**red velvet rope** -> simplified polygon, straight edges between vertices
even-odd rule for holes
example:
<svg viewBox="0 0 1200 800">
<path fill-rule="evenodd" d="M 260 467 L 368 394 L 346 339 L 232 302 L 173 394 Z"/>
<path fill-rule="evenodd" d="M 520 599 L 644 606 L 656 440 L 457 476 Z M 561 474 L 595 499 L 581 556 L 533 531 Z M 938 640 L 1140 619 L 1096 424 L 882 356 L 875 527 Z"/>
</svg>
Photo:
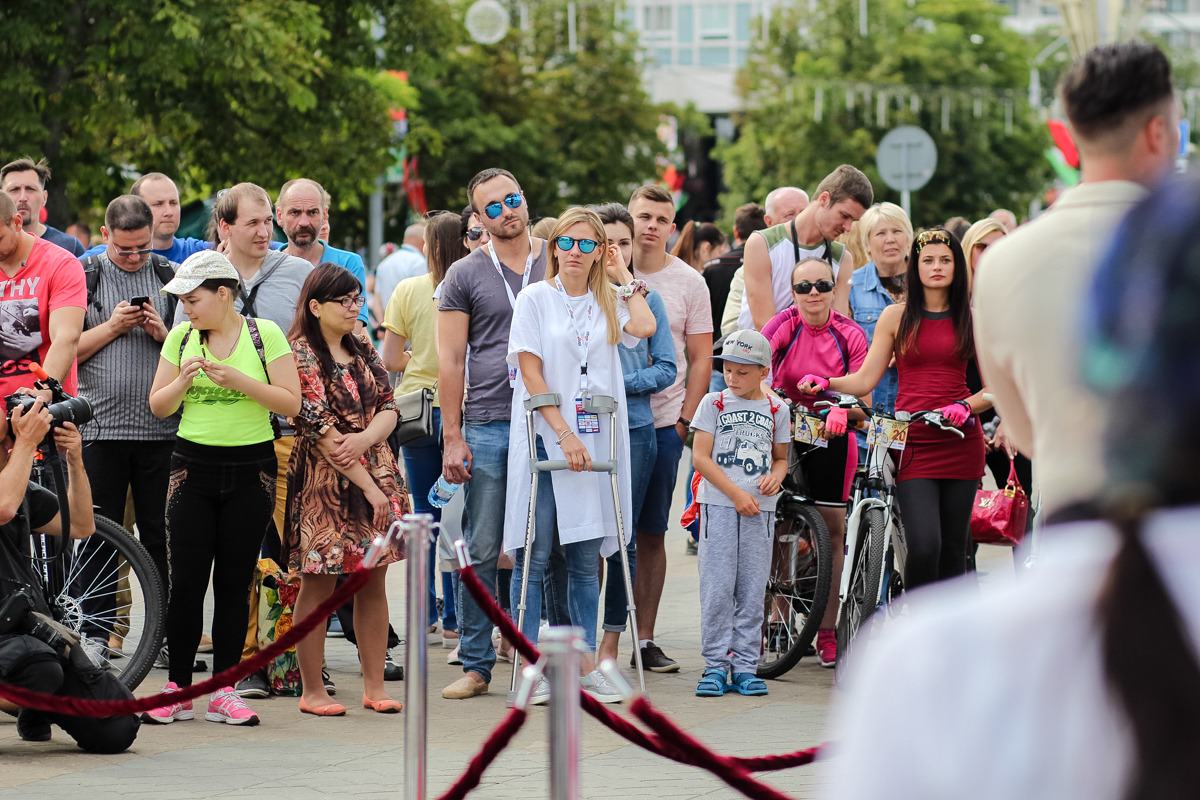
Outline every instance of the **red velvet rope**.
<svg viewBox="0 0 1200 800">
<path fill-rule="evenodd" d="M 722 758 L 745 771 L 772 771 L 805 765 L 815 760 L 823 746 L 806 749 L 787 754 L 756 757 L 737 757 L 721 756 L 706 750 L 700 754 L 658 736 L 647 734 L 586 693 L 581 691 L 582 708 L 615 733 L 634 744 L 658 755 L 683 764 L 707 768 L 711 759 Z M 537 650 L 517 629 L 515 624 L 501 608 L 479 579 L 470 565 L 459 570 L 459 577 L 485 613 L 528 662 L 536 662 L 541 655 Z"/>
<path fill-rule="evenodd" d="M 507 746 L 526 721 L 527 711 L 514 707 L 502 722 L 490 735 L 479 751 L 471 760 L 466 770 L 452 786 L 440 796 L 438 800 L 461 800 L 472 790 L 478 786 L 483 774 L 495 759 Z"/>
<path fill-rule="evenodd" d="M 696 764 L 711 772 L 748 797 L 758 800 L 790 800 L 789 796 L 770 786 L 754 779 L 735 759 L 715 753 L 681 729 L 660 712 L 653 708 L 644 697 L 639 696 L 632 701 L 630 711 L 663 738 L 698 760 Z"/>
<path fill-rule="evenodd" d="M 269 662 L 295 645 L 361 588 L 370 577 L 371 569 L 361 568 L 355 572 L 306 618 L 294 624 L 290 630 L 256 655 L 214 675 L 206 681 L 168 693 L 161 693 L 134 700 L 93 700 L 35 692 L 0 681 L 0 695 L 20 706 L 65 715 L 101 718 L 141 712 L 172 703 L 189 700 L 236 683 L 240 679 L 257 671 Z"/>
</svg>

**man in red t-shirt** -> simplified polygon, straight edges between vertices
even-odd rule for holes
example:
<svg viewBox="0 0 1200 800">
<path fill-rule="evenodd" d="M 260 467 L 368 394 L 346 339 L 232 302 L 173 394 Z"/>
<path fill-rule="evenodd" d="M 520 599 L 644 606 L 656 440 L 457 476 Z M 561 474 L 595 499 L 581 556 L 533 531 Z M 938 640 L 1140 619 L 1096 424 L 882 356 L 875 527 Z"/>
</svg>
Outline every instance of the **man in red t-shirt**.
<svg viewBox="0 0 1200 800">
<path fill-rule="evenodd" d="M 35 379 L 30 373 L 30 363 L 40 363 L 47 373 L 61 381 L 68 393 L 76 393 L 76 353 L 86 308 L 86 286 L 82 266 L 69 252 L 24 230 L 23 221 L 12 200 L 6 193 L 0 192 L 0 346 L 0 396 L 7 396 L 20 387 L 31 387 Z"/>
</svg>

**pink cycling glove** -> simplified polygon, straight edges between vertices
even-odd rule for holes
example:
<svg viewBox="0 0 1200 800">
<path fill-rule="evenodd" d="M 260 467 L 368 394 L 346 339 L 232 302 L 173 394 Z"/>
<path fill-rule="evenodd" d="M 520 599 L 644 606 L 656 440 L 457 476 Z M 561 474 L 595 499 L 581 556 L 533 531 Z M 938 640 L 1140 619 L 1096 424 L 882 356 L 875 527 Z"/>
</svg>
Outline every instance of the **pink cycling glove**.
<svg viewBox="0 0 1200 800">
<path fill-rule="evenodd" d="M 937 410 L 947 422 L 956 427 L 960 427 L 967 421 L 970 416 L 970 412 L 964 404 L 956 402 L 938 409 Z"/>
<path fill-rule="evenodd" d="M 829 410 L 825 420 L 825 429 L 828 434 L 835 435 L 842 435 L 846 433 L 847 427 L 847 419 L 848 413 L 847 409 L 839 407 L 832 407 Z"/>
<path fill-rule="evenodd" d="M 829 379 L 812 374 L 805 374 L 797 386 L 809 383 L 813 384 L 818 387 L 818 391 L 824 391 L 828 390 L 829 384 Z"/>
</svg>

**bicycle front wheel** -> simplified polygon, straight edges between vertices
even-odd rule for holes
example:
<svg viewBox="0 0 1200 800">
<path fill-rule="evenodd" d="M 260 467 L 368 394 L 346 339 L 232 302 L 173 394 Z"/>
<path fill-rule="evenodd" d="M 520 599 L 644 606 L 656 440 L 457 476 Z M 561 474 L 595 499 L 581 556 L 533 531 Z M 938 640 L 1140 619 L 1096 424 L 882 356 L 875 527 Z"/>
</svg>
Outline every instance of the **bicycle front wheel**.
<svg viewBox="0 0 1200 800">
<path fill-rule="evenodd" d="M 142 544 L 118 524 L 104 517 L 95 516 L 96 531 L 90 538 L 71 541 L 65 555 L 67 572 L 64 587 L 52 601 L 63 623 L 81 634 L 84 648 L 98 664 L 110 670 L 131 690 L 137 687 L 149 671 L 162 645 L 166 608 L 164 585 L 150 556 Z"/>
<path fill-rule="evenodd" d="M 885 521 L 883 510 L 877 507 L 867 508 L 860 519 L 857 534 L 857 548 L 847 595 L 843 603 L 836 628 L 837 642 L 837 668 L 841 668 L 853 647 L 853 642 L 861 627 L 874 612 L 880 599 L 880 582 L 883 572 Z"/>
<path fill-rule="evenodd" d="M 778 508 L 772 564 L 765 598 L 761 648 L 757 674 L 764 678 L 778 678 L 794 667 L 803 657 L 816 634 L 827 604 L 832 577 L 832 558 L 830 534 L 822 518 L 812 505 L 781 501 Z"/>
</svg>

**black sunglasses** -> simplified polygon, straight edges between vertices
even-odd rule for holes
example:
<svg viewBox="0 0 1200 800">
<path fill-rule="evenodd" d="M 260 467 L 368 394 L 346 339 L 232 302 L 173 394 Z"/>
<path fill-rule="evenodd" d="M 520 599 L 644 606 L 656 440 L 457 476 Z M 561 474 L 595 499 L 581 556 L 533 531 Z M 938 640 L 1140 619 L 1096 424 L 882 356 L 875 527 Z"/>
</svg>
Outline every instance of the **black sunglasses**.
<svg viewBox="0 0 1200 800">
<path fill-rule="evenodd" d="M 478 241 L 484 233 L 483 227 L 472 227 L 467 230 L 466 235 L 470 241 Z"/>
<path fill-rule="evenodd" d="M 820 293 L 827 293 L 833 291 L 835 287 L 834 281 L 826 280 L 821 280 L 814 282 L 802 282 L 793 284 L 792 289 L 798 294 L 809 294 L 814 288 Z"/>
</svg>

